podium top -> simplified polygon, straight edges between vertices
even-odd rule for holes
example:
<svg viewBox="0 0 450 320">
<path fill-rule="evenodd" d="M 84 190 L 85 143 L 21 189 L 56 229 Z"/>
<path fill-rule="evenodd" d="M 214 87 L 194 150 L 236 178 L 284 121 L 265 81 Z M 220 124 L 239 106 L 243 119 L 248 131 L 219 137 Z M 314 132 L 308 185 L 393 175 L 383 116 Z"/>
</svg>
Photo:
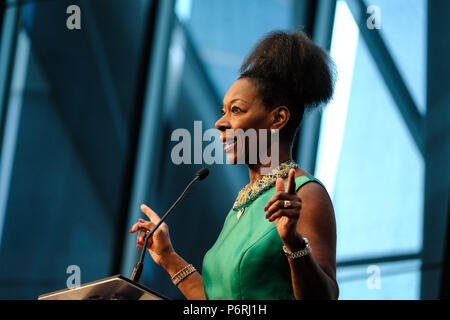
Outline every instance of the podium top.
<svg viewBox="0 0 450 320">
<path fill-rule="evenodd" d="M 116 275 L 107 278 L 91 282 L 74 288 L 61 290 L 40 295 L 37 300 L 167 300 L 169 299 L 160 294 L 151 290 L 140 284 L 120 275 Z"/>
</svg>

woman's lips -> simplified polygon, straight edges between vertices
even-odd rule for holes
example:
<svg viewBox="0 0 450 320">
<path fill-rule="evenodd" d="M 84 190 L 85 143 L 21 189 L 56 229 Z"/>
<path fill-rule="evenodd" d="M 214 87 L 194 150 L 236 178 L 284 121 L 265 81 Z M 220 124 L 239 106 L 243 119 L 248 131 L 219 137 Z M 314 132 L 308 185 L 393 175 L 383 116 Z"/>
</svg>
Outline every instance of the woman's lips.
<svg viewBox="0 0 450 320">
<path fill-rule="evenodd" d="M 223 136 L 225 137 L 221 137 L 220 139 L 223 144 L 225 144 L 224 148 L 224 152 L 227 153 L 228 153 L 234 150 L 235 146 L 236 145 L 238 140 L 236 136 L 227 137 Z"/>
<path fill-rule="evenodd" d="M 224 152 L 228 153 L 229 152 L 233 150 L 234 150 L 234 146 L 235 146 L 237 142 L 231 142 L 233 143 L 229 143 L 224 146 Z"/>
</svg>

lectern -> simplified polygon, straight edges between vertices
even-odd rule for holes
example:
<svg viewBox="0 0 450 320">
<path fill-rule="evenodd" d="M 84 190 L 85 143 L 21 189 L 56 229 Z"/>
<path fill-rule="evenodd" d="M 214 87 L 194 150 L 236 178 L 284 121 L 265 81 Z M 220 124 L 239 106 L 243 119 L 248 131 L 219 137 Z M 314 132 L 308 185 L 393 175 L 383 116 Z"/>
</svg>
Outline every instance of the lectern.
<svg viewBox="0 0 450 320">
<path fill-rule="evenodd" d="M 169 299 L 160 294 L 151 290 L 136 282 L 119 275 L 110 277 L 85 284 L 75 288 L 61 290 L 45 294 L 38 297 L 38 300 L 167 300 Z"/>
</svg>

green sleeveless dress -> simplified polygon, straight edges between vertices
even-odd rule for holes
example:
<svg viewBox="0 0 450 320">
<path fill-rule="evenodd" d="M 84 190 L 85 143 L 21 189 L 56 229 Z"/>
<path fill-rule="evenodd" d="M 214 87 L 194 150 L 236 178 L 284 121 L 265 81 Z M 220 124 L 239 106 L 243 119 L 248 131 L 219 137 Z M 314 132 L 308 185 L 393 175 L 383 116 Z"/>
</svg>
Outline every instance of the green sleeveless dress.
<svg viewBox="0 0 450 320">
<path fill-rule="evenodd" d="M 213 300 L 267 300 L 271 299 L 286 300 L 295 299 L 292 287 L 289 264 L 282 249 L 283 244 L 274 223 L 266 220 L 264 208 L 270 198 L 274 195 L 276 190 L 275 186 L 263 193 L 246 208 L 239 220 L 236 216 L 237 211 L 231 209 L 227 216 L 218 239 L 206 254 L 203 261 L 202 272 L 203 282 L 206 298 Z M 315 181 L 323 185 L 318 179 L 308 176 L 300 176 L 295 179 L 297 191 L 302 185 L 311 181 Z M 285 182 L 286 190 L 288 182 Z"/>
</svg>

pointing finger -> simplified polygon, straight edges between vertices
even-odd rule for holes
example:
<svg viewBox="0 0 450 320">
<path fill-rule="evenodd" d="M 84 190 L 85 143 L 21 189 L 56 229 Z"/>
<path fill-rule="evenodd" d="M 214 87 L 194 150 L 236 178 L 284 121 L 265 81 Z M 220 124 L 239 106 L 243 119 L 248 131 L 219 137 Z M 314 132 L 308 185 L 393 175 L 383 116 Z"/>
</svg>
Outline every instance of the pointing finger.
<svg viewBox="0 0 450 320">
<path fill-rule="evenodd" d="M 160 221 L 160 217 L 150 208 L 144 204 L 143 203 L 140 207 L 141 211 L 154 223 L 156 224 Z"/>
<path fill-rule="evenodd" d="M 288 187 L 287 192 L 293 194 L 297 193 L 296 192 L 295 177 L 295 169 L 291 169 L 289 172 L 288 181 Z"/>
</svg>

